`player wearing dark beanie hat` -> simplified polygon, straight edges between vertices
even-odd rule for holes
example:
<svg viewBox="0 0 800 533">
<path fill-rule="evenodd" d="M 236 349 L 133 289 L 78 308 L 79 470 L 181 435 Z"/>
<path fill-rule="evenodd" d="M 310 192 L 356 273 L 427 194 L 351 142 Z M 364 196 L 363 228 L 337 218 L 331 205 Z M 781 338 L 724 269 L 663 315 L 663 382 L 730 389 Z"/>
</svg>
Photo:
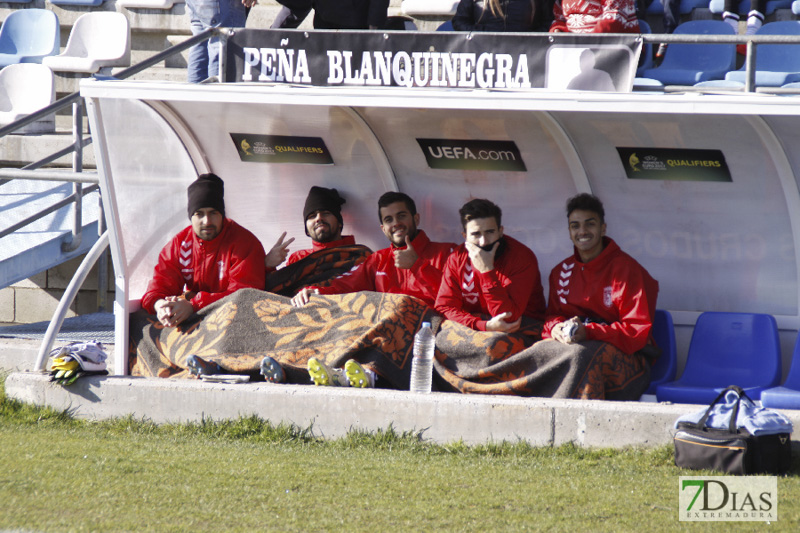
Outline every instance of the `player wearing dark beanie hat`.
<svg viewBox="0 0 800 533">
<path fill-rule="evenodd" d="M 312 186 L 306 199 L 303 211 L 304 225 L 305 227 L 305 222 L 311 214 L 317 211 L 330 211 L 338 220 L 341 226 L 343 224 L 343 220 L 341 212 L 341 206 L 347 201 L 341 197 L 335 188 L 330 189 L 317 186 Z M 309 235 L 307 227 L 305 235 Z"/>
<path fill-rule="evenodd" d="M 192 182 L 187 189 L 188 203 L 188 213 L 189 219 L 197 211 L 202 208 L 214 208 L 225 217 L 224 190 L 224 182 L 220 177 L 213 173 L 201 174 L 194 182 Z"/>
</svg>

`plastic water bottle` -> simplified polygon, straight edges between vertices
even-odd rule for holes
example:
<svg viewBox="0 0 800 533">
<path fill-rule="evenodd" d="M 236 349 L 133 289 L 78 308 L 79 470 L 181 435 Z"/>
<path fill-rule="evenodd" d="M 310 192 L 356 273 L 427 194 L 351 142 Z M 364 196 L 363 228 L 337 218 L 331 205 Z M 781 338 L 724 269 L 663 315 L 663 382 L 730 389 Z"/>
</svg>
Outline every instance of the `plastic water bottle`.
<svg viewBox="0 0 800 533">
<path fill-rule="evenodd" d="M 422 326 L 415 336 L 413 348 L 413 356 L 411 370 L 410 388 L 411 392 L 422 393 L 430 393 L 432 386 L 432 379 L 435 339 L 430 322 L 423 322 Z"/>
</svg>

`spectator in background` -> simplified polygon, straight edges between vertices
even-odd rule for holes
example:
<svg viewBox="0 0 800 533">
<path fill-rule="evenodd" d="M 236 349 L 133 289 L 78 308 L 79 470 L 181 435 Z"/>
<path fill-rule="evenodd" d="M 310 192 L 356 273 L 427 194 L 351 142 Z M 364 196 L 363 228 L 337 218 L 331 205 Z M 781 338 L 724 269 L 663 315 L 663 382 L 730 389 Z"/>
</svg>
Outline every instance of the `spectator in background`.
<svg viewBox="0 0 800 533">
<path fill-rule="evenodd" d="M 272 25 L 272 29 L 297 28 L 313 8 L 314 12 L 313 25 L 315 29 L 383 29 L 386 23 L 389 4 L 389 0 L 278 0 L 283 6 Z"/>
<path fill-rule="evenodd" d="M 760 29 L 763 24 L 765 18 L 766 4 L 766 0 L 751 0 L 750 5 L 750 10 L 747 16 L 745 35 L 753 35 Z M 723 21 L 731 25 L 735 34 L 739 34 L 739 27 L 740 17 L 738 13 L 739 0 L 725 0 L 724 6 Z M 741 44 L 737 46 L 737 52 L 742 55 L 746 53 L 746 44 Z"/>
<path fill-rule="evenodd" d="M 546 31 L 546 28 L 536 27 L 542 25 L 539 21 L 541 9 L 538 8 L 536 0 L 461 0 L 452 21 L 453 29 L 457 31 L 519 32 L 524 32 L 542 30 Z"/>
<path fill-rule="evenodd" d="M 669 34 L 673 33 L 680 20 L 680 0 L 661 0 L 663 7 L 663 17 L 662 19 L 663 33 Z M 665 54 L 667 47 L 667 43 L 661 43 L 656 52 L 656 58 L 662 59 Z"/>
<path fill-rule="evenodd" d="M 556 0 L 553 9 L 554 19 L 549 32 L 594 33 L 639 33 L 639 26 L 636 14 L 636 4 L 634 0 Z"/>
<path fill-rule="evenodd" d="M 192 35 L 196 35 L 211 28 L 222 27 L 245 27 L 248 12 L 251 7 L 256 4 L 258 0 L 186 0 L 187 7 L 190 17 Z M 188 82 L 193 83 L 198 83 L 208 78 L 219 74 L 219 37 L 215 36 L 208 40 L 194 46 L 189 50 L 188 65 Z"/>
</svg>

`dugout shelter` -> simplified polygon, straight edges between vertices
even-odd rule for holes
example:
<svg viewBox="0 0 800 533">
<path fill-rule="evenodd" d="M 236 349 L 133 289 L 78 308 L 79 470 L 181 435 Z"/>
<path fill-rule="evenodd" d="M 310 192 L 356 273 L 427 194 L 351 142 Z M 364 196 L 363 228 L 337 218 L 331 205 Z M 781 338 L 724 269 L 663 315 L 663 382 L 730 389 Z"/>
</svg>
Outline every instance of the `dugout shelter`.
<svg viewBox="0 0 800 533">
<path fill-rule="evenodd" d="M 115 271 L 116 373 L 127 373 L 128 314 L 137 309 L 161 248 L 186 224 L 186 187 L 200 173 L 213 172 L 225 179 L 227 215 L 257 234 L 267 251 L 283 231 L 296 239 L 293 250 L 311 246 L 303 228 L 302 205 L 311 185 L 336 187 L 347 200 L 343 210 L 345 233 L 376 250 L 388 245 L 377 219 L 377 198 L 388 189 L 411 194 L 421 215 L 421 226 L 434 241 L 462 241 L 457 209 L 470 198 L 487 197 L 502 207 L 504 231 L 530 246 L 537 254 L 544 281 L 556 263 L 571 253 L 564 208 L 566 199 L 579 192 L 595 193 L 604 201 L 609 234 L 660 282 L 658 308 L 671 311 L 676 328 L 679 358 L 684 358 L 695 320 L 703 310 L 772 313 L 781 329 L 785 376 L 800 321 L 798 271 L 800 253 L 800 108 L 795 97 L 754 94 L 647 94 L 566 90 L 344 85 L 321 86 L 251 81 L 201 84 L 88 80 L 82 83 L 95 145 Z"/>
</svg>

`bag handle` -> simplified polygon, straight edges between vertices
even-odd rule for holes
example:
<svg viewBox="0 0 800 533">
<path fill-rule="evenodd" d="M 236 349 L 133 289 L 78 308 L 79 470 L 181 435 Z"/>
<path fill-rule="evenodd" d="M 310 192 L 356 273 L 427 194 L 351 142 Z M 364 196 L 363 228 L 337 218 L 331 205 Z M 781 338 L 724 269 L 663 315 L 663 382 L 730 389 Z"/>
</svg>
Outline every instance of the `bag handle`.
<svg viewBox="0 0 800 533">
<path fill-rule="evenodd" d="M 696 428 L 700 430 L 704 430 L 708 419 L 714 406 L 730 391 L 734 391 L 737 393 L 738 397 L 731 414 L 729 425 L 729 431 L 736 434 L 737 430 L 736 426 L 737 422 L 739 409 L 742 398 L 746 398 L 752 402 L 752 401 L 741 387 L 734 385 L 730 385 L 719 394 L 711 403 L 703 416 L 696 425 Z"/>
</svg>

